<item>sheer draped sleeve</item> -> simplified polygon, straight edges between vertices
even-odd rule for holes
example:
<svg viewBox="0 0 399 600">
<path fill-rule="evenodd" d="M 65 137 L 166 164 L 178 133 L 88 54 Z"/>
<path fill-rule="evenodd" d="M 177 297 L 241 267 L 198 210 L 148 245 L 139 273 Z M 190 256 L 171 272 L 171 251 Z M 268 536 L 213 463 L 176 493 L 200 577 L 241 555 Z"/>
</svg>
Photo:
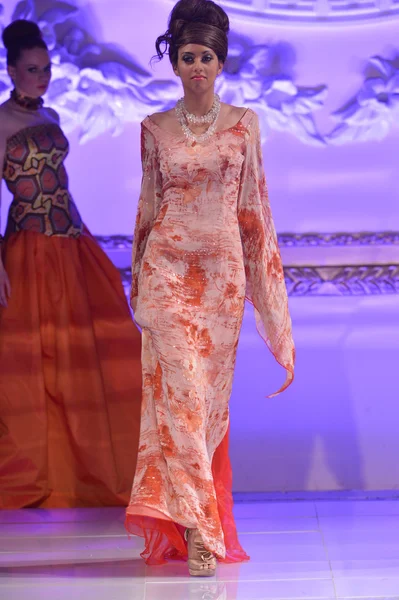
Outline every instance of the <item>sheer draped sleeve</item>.
<svg viewBox="0 0 399 600">
<path fill-rule="evenodd" d="M 132 283 L 130 299 L 132 307 L 138 293 L 138 280 L 142 262 L 148 238 L 154 224 L 159 208 L 162 193 L 161 176 L 157 154 L 156 140 L 143 121 L 141 128 L 141 149 L 142 171 L 142 181 L 137 213 L 133 242 L 132 255 Z"/>
<path fill-rule="evenodd" d="M 288 301 L 282 263 L 269 201 L 263 165 L 258 116 L 254 112 L 247 127 L 248 136 L 242 173 L 238 204 L 238 216 L 243 249 L 246 278 L 246 297 L 254 306 L 257 329 L 278 362 L 286 371 L 286 380 L 280 390 L 269 397 L 273 397 L 288 387 L 293 380 L 295 355 Z"/>
</svg>

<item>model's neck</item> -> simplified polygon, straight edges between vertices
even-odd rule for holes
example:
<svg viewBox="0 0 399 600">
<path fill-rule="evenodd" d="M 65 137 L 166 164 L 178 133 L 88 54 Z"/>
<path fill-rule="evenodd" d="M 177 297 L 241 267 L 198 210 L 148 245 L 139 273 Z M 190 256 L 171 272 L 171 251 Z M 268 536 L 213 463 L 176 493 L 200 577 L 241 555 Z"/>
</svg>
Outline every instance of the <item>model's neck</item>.
<svg viewBox="0 0 399 600">
<path fill-rule="evenodd" d="M 184 97 L 184 104 L 188 112 L 194 115 L 198 116 L 202 116 L 208 113 L 211 109 L 214 102 L 215 93 L 213 89 L 201 94 L 197 94 L 189 90 L 185 90 Z"/>
<path fill-rule="evenodd" d="M 11 93 L 11 98 L 17 105 L 26 110 L 36 110 L 40 109 L 43 105 L 43 100 L 41 96 L 34 98 L 28 96 L 21 91 L 14 88 Z"/>
<path fill-rule="evenodd" d="M 35 97 L 30 95 L 26 93 L 22 90 L 17 88 L 14 88 L 17 97 L 36 101 L 40 99 L 41 97 L 39 96 Z"/>
</svg>

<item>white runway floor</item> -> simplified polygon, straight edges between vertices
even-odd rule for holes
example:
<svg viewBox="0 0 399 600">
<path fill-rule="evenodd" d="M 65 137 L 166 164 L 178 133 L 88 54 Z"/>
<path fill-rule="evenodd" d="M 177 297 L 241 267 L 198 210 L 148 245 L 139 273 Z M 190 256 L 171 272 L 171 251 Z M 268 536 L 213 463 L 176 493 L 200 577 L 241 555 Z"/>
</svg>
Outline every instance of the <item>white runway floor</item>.
<svg viewBox="0 0 399 600">
<path fill-rule="evenodd" d="M 123 509 L 39 510 L 5 511 L 0 513 L 0 600 L 274 600 L 309 599 L 399 598 L 399 502 L 394 500 L 374 501 L 339 501 L 238 503 L 235 507 L 241 542 L 252 559 L 249 563 L 238 565 L 219 565 L 216 577 L 204 580 L 189 578 L 185 563 L 171 563 L 164 567 L 147 567 L 140 558 L 141 540 L 127 537 L 123 525 Z"/>
</svg>

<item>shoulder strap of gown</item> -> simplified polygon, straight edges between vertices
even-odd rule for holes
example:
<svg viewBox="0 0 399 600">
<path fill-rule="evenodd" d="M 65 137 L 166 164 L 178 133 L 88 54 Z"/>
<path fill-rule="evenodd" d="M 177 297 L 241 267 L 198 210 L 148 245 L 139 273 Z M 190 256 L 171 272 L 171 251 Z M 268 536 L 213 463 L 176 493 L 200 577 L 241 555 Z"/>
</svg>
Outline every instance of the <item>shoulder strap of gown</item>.
<svg viewBox="0 0 399 600">
<path fill-rule="evenodd" d="M 256 114 L 252 109 L 248 108 L 244 114 L 241 119 L 241 125 L 245 127 L 249 127 L 254 118 L 255 116 L 256 118 Z"/>
</svg>

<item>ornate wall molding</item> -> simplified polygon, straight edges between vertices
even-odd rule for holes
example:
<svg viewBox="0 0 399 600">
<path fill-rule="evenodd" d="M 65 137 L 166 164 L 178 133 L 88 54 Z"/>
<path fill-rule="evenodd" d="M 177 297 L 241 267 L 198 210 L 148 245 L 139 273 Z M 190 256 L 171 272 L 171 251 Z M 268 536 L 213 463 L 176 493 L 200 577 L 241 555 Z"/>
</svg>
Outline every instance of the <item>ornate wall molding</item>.
<svg viewBox="0 0 399 600">
<path fill-rule="evenodd" d="M 365 71 L 365 80 L 357 95 L 337 111 L 334 116 L 338 123 L 334 130 L 326 137 L 326 143 L 340 145 L 352 142 L 363 142 L 383 140 L 393 128 L 399 124 L 399 54 L 393 61 L 377 56 L 370 59 Z"/>
<path fill-rule="evenodd" d="M 56 0 L 51 3 L 51 8 L 42 9 L 43 3 L 36 0 L 22 0 L 16 4 L 11 20 L 22 18 L 36 21 L 40 27 L 49 49 L 52 61 L 52 79 L 47 98 L 48 103 L 60 114 L 63 127 L 67 133 L 77 128 L 80 132 L 80 142 L 84 143 L 105 132 L 117 136 L 123 131 L 125 122 L 139 122 L 151 111 L 164 110 L 174 104 L 178 91 L 177 81 L 171 80 L 158 81 L 153 79 L 152 75 L 132 58 L 127 58 L 125 53 L 110 48 L 106 45 L 92 41 L 92 35 L 79 24 L 84 21 L 81 8 Z M 5 50 L 0 48 L 0 103 L 9 97 L 10 81 L 6 71 Z M 3 7 L 0 3 L 0 16 Z"/>
<path fill-rule="evenodd" d="M 279 247 L 283 248 L 300 247 L 331 247 L 354 246 L 399 246 L 399 232 L 342 232 L 340 233 L 305 233 L 301 234 L 291 233 L 282 233 L 278 234 Z M 108 236 L 96 236 L 96 238 L 104 250 L 108 251 L 113 250 L 131 250 L 133 236 L 127 235 L 110 235 Z"/>
<path fill-rule="evenodd" d="M 355 265 L 320 267 L 284 267 L 285 278 L 289 297 L 332 296 L 375 296 L 399 294 L 399 264 L 392 265 Z M 131 275 L 130 267 L 119 269 L 126 294 L 129 298 Z"/>
<path fill-rule="evenodd" d="M 399 246 L 399 232 L 370 232 L 348 233 L 307 233 L 303 234 L 287 233 L 278 234 L 279 243 L 280 247 L 323 247 L 364 246 Z"/>
<path fill-rule="evenodd" d="M 258 114 L 262 124 L 262 136 L 266 139 L 272 130 L 290 133 L 307 145 L 324 145 L 324 140 L 317 128 L 314 118 L 314 112 L 322 108 L 327 96 L 327 88 L 324 84 L 313 87 L 302 87 L 297 85 L 292 74 L 294 70 L 295 52 L 291 44 L 283 43 L 272 45 L 255 45 L 245 37 L 232 33 L 229 42 L 229 54 L 222 73 L 218 79 L 217 90 L 223 100 L 228 103 L 253 108 Z"/>
<path fill-rule="evenodd" d="M 97 241 L 106 252 L 116 250 L 126 250 L 131 251 L 133 236 L 123 235 L 104 235 L 102 236 L 95 236 Z"/>
<path fill-rule="evenodd" d="M 91 37 L 80 25 L 82 9 L 56 0 L 51 9 L 41 11 L 38 0 L 22 0 L 16 4 L 12 19 L 23 18 L 35 20 L 41 28 L 49 48 L 53 64 L 53 74 L 47 100 L 60 115 L 66 133 L 78 128 L 80 132 L 80 142 L 84 143 L 105 132 L 117 135 L 121 133 L 126 122 L 139 122 L 150 112 L 165 110 L 174 105 L 180 93 L 180 88 L 176 79 L 158 81 L 153 79 L 151 74 L 132 58 L 127 61 L 126 56 L 113 51 L 111 55 L 107 47 L 91 41 Z M 262 124 L 262 132 L 265 138 L 272 130 L 288 132 L 307 144 L 325 144 L 318 130 L 312 113 L 323 106 L 327 93 L 327 86 L 305 87 L 297 86 L 292 75 L 295 51 L 286 43 L 273 46 L 255 45 L 245 37 L 232 34 L 229 56 L 223 73 L 218 80 L 218 91 L 224 101 L 254 108 L 259 114 Z M 10 83 L 5 64 L 5 50 L 0 50 L 0 102 L 8 98 Z"/>
<path fill-rule="evenodd" d="M 355 296 L 386 295 L 399 294 L 399 264 L 392 265 L 354 265 L 319 267 L 284 267 L 285 277 L 289 296 Z"/>
<path fill-rule="evenodd" d="M 264 139 L 273 131 L 288 132 L 307 145 L 343 144 L 383 139 L 399 121 L 399 56 L 392 60 L 379 57 L 371 58 L 366 69 L 364 83 L 357 95 L 332 115 L 339 124 L 329 133 L 323 136 L 318 130 L 314 117 L 315 112 L 323 107 L 328 91 L 326 85 L 318 84 L 313 87 L 298 86 L 294 79 L 295 50 L 289 44 L 255 45 L 247 38 L 233 32 L 230 37 L 230 48 L 224 71 L 218 80 L 218 91 L 224 101 L 251 107 L 259 113 Z M 17 1 L 12 18 L 27 18 L 37 21 L 43 32 L 51 54 L 53 65 L 53 78 L 48 94 L 48 101 L 60 114 L 65 131 L 79 130 L 81 144 L 91 140 L 105 132 L 117 136 L 123 131 L 125 123 L 141 121 L 149 112 L 164 110 L 173 106 L 181 91 L 176 79 L 158 81 L 135 60 L 92 40 L 92 36 L 80 26 L 83 8 L 55 0 L 51 8 L 41 9 L 44 4 L 36 0 Z M 324 20 L 337 16 L 338 12 L 353 15 L 357 11 L 364 16 L 364 1 L 371 7 L 370 0 L 361 0 L 355 4 L 339 2 L 335 0 L 302 0 L 292 3 L 287 0 L 251 0 L 244 3 L 240 0 L 229 0 L 224 3 L 227 9 L 264 17 L 271 11 L 283 15 L 285 9 L 301 16 L 309 10 L 309 19 L 325 13 Z M 9 97 L 10 82 L 6 70 L 4 49 L 0 47 L 0 103 Z M 396 10 L 399 19 L 399 0 L 372 0 L 379 15 Z"/>
<path fill-rule="evenodd" d="M 358 296 L 399 294 L 399 261 L 385 264 L 360 264 L 318 265 L 316 254 L 315 263 L 311 265 L 300 266 L 289 264 L 284 267 L 286 282 L 289 295 L 294 297 L 325 296 Z M 317 246 L 321 250 L 326 247 L 357 247 L 399 246 L 399 232 L 374 233 L 306 234 L 279 234 L 279 242 L 281 247 L 296 247 L 300 248 Z M 98 241 L 105 251 L 110 253 L 121 252 L 126 256 L 125 264 L 130 262 L 132 236 L 97 236 Z M 129 266 L 123 266 L 120 271 L 125 291 L 129 295 L 130 281 L 131 275 Z"/>
<path fill-rule="evenodd" d="M 399 16 L 399 0 L 358 0 L 354 3 L 350 0 L 233 0 L 222 0 L 221 4 L 228 10 L 231 15 L 236 15 L 242 18 L 259 21 L 264 20 L 269 26 L 271 21 L 282 22 L 286 21 L 297 24 L 318 24 L 327 22 L 331 24 L 335 23 L 340 24 L 347 22 L 351 24 L 374 20 L 389 20 Z"/>
</svg>

